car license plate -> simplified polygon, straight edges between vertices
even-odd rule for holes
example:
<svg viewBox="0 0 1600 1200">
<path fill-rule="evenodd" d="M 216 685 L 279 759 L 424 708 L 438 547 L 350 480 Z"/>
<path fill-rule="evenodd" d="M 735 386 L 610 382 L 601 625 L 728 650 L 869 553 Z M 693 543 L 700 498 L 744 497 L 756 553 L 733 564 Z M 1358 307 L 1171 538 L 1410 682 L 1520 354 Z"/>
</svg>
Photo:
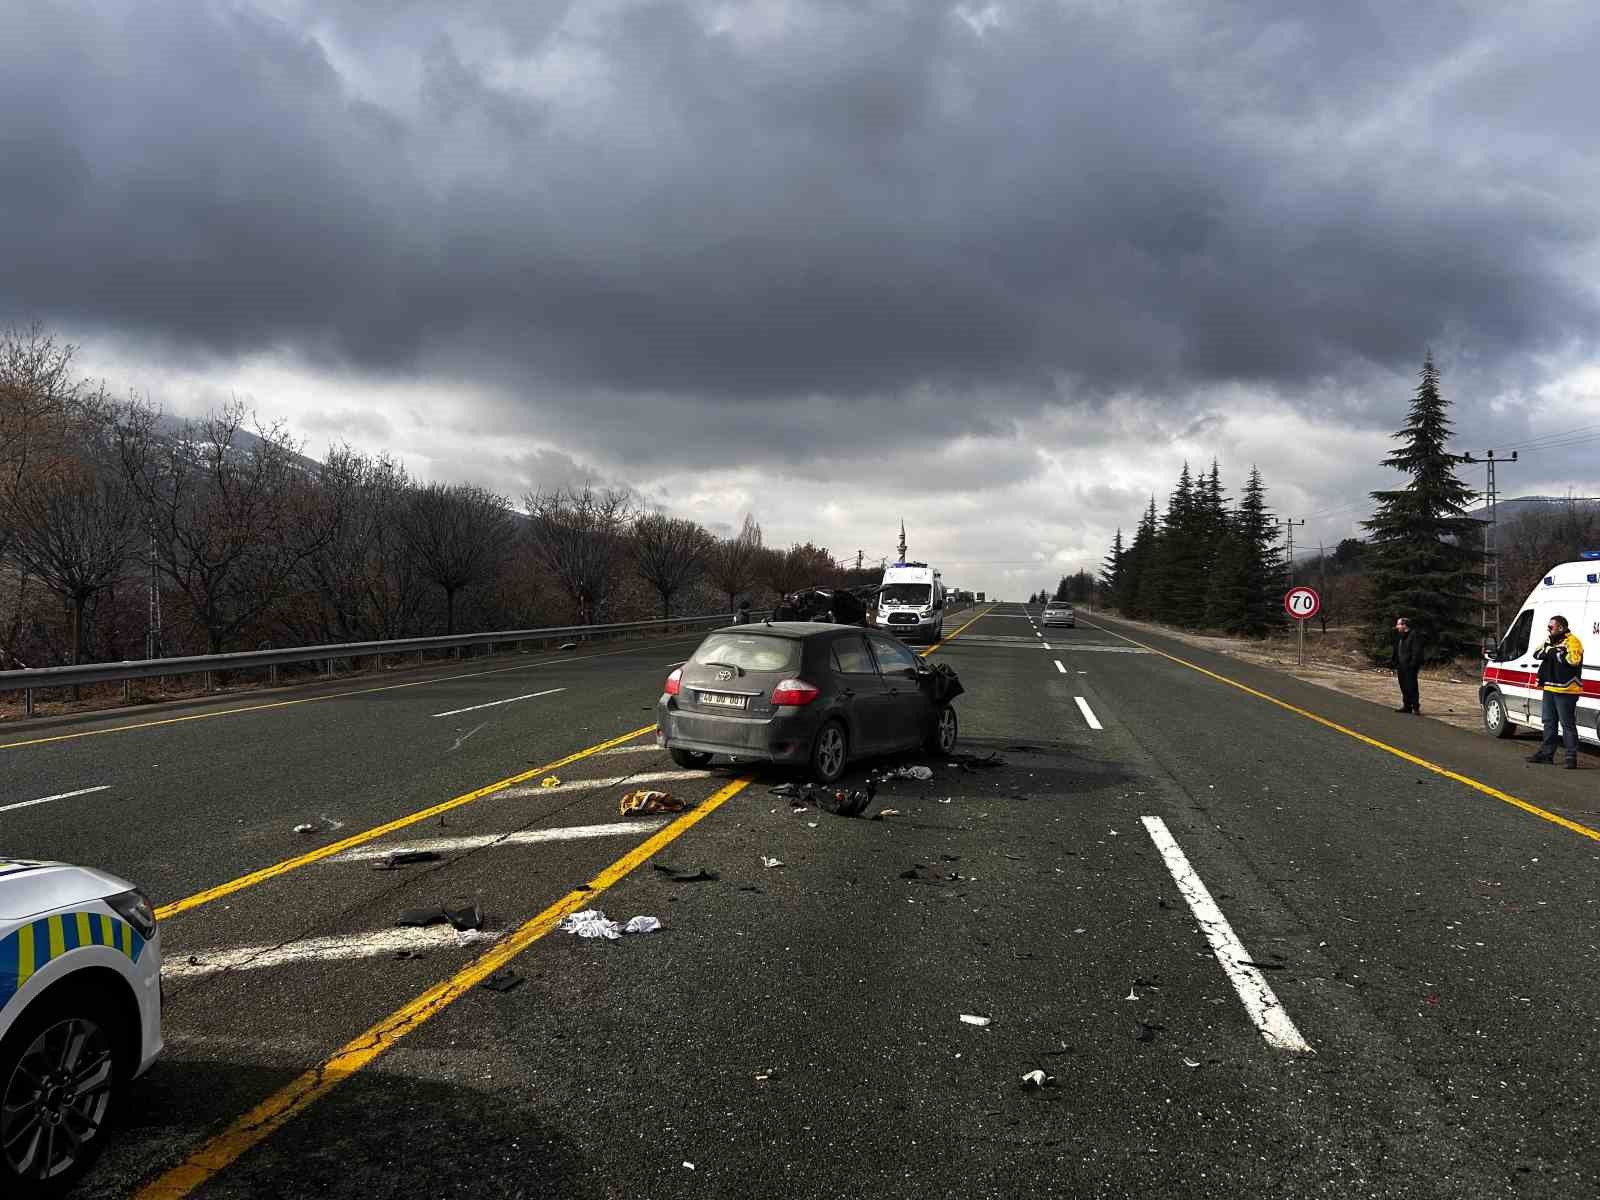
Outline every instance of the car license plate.
<svg viewBox="0 0 1600 1200">
<path fill-rule="evenodd" d="M 699 692 L 699 703 L 709 707 L 720 707 L 738 709 L 744 709 L 747 704 L 747 697 L 740 695 L 733 695 L 708 692 Z"/>
</svg>

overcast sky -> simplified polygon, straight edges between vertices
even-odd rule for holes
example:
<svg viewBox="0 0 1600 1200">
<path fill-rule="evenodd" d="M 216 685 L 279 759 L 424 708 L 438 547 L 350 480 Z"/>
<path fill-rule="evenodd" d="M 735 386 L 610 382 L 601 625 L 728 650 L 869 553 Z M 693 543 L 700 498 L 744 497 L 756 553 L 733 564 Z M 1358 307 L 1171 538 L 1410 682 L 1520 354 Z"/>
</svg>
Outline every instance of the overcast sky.
<svg viewBox="0 0 1600 1200">
<path fill-rule="evenodd" d="M 772 544 L 810 538 L 842 557 L 890 555 L 903 518 L 914 555 L 944 564 L 949 582 L 1015 596 L 1100 560 L 1117 525 L 1130 530 L 1153 490 L 1163 502 L 1181 465 L 1219 459 L 1230 494 L 1257 463 L 1279 513 L 1312 518 L 1296 542 L 1349 536 L 1369 490 L 1399 481 L 1379 467 L 1431 346 L 1465 451 L 1595 438 L 1533 451 L 1501 475 L 1507 492 L 1600 494 L 1600 143 L 1599 6 L 1591 3 L 1016 2 L 728 0 L 724 3 L 351 0 L 0 2 L 0 323 L 38 320 L 79 344 L 85 370 L 189 415 L 236 394 L 289 424 L 318 456 L 335 440 L 398 455 L 422 478 L 475 481 L 512 495 L 592 476 L 725 532 L 752 511 Z"/>
</svg>

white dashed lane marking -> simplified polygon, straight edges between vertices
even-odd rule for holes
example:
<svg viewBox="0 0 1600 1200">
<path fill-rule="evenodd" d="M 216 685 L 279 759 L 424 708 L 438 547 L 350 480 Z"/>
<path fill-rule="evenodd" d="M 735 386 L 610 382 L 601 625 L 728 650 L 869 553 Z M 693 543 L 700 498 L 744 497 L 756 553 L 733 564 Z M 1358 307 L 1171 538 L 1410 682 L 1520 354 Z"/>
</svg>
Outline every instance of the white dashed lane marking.
<svg viewBox="0 0 1600 1200">
<path fill-rule="evenodd" d="M 1096 730 L 1100 730 L 1104 728 L 1090 707 L 1086 699 L 1081 696 L 1076 696 L 1075 701 L 1090 728 Z"/>
<path fill-rule="evenodd" d="M 612 823 L 516 831 L 508 833 L 491 833 L 409 841 L 386 846 L 363 846 L 332 857 L 328 861 L 333 863 L 381 860 L 396 852 L 409 850 L 426 851 L 442 854 L 474 851 L 488 847 L 523 846 L 562 841 L 609 837 L 619 837 L 652 832 L 667 823 L 668 818 L 662 817 Z"/>
<path fill-rule="evenodd" d="M 565 688 L 557 688 L 513 697 L 433 714 L 433 718 L 441 718 L 517 702 L 524 700 L 546 696 L 562 692 Z"/>
<path fill-rule="evenodd" d="M 0 812 L 4 812 L 99 792 L 110 789 L 111 785 L 98 785 L 11 804 L 0 806 Z"/>
<path fill-rule="evenodd" d="M 1278 999 L 1242 944 L 1161 818 L 1145 815 L 1142 820 L 1197 920 L 1223 970 L 1235 987 L 1248 1014 L 1267 1042 L 1275 1048 L 1302 1053 L 1313 1052 L 1283 1008 Z"/>
<path fill-rule="evenodd" d="M 1054 664 L 1058 672 L 1065 674 L 1067 670 L 1060 660 L 1054 660 Z"/>
</svg>

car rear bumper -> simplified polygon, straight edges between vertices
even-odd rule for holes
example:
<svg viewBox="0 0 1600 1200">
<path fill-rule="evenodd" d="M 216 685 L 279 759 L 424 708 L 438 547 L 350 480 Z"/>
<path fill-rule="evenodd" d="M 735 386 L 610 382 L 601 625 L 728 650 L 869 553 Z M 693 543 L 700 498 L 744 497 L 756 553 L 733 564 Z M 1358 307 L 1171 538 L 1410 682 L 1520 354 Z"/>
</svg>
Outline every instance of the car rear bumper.
<svg viewBox="0 0 1600 1200">
<path fill-rule="evenodd" d="M 1075 618 L 1071 617 L 1055 616 L 1043 617 L 1041 624 L 1047 627 L 1052 626 L 1071 627 L 1075 626 Z"/>
<path fill-rule="evenodd" d="M 686 711 L 663 699 L 657 706 L 657 744 L 665 748 L 728 756 L 740 760 L 790 765 L 803 764 L 809 761 L 816 722 L 809 714 L 756 718 Z"/>
</svg>

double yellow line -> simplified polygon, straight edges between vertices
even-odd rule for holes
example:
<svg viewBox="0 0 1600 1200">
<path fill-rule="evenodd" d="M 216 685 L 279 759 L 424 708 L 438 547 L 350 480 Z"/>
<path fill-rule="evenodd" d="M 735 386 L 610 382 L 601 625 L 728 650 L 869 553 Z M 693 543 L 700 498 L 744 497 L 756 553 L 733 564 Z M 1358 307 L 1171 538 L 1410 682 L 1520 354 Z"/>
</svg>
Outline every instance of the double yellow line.
<svg viewBox="0 0 1600 1200">
<path fill-rule="evenodd" d="M 596 875 L 585 889 L 571 891 L 449 978 L 439 983 L 354 1038 L 321 1063 L 307 1071 L 241 1117 L 178 1165 L 143 1187 L 133 1200 L 181 1200 L 397 1043 L 402 1037 L 439 1013 L 557 927 L 566 916 L 582 908 L 743 790 L 750 781 L 749 777 L 735 779 L 691 811 L 684 814 Z"/>
</svg>

